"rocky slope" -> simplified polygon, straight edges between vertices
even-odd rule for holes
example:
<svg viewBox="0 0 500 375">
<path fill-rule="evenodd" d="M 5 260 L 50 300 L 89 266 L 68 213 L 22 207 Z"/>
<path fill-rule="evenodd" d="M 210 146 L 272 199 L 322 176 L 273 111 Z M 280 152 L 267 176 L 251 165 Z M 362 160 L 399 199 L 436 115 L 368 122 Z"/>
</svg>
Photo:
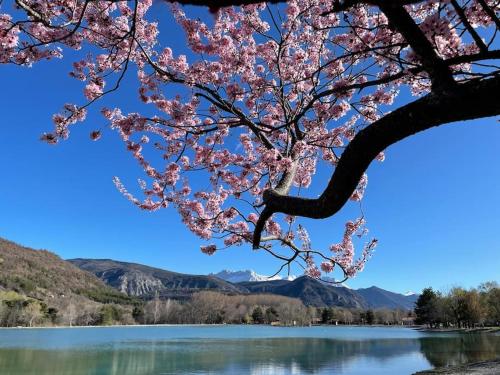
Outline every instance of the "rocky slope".
<svg viewBox="0 0 500 375">
<path fill-rule="evenodd" d="M 92 273 L 107 284 L 112 287 L 131 296 L 135 296 L 147 299 L 153 298 L 157 295 L 162 298 L 172 298 L 183 299 L 198 291 L 205 290 L 210 290 L 230 294 L 248 293 L 248 291 L 243 288 L 213 276 L 195 275 L 188 275 L 164 270 L 134 263 L 123 262 L 106 259 L 71 259 L 67 261 L 84 270 Z"/>
</svg>

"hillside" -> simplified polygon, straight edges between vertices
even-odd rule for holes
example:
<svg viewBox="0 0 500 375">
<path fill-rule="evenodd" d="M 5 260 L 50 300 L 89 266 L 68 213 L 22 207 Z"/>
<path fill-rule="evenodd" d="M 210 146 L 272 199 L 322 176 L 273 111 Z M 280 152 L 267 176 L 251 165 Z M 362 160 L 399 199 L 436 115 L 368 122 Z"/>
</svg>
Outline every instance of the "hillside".
<svg viewBox="0 0 500 375">
<path fill-rule="evenodd" d="M 230 283 L 213 276 L 195 275 L 189 275 L 169 271 L 134 263 L 123 262 L 106 259 L 70 259 L 69 262 L 78 267 L 93 274 L 110 286 L 129 295 L 149 299 L 154 298 L 157 292 L 160 298 L 169 298 L 184 299 L 198 291 L 210 290 L 220 292 L 227 294 L 236 294 L 245 293 L 249 292 L 240 286 Z"/>
<path fill-rule="evenodd" d="M 80 295 L 101 302 L 130 302 L 131 299 L 108 286 L 92 274 L 84 271 L 63 260 L 55 254 L 46 250 L 34 250 L 0 238 L 0 288 L 17 292 L 33 298 L 43 300 L 61 298 L 71 295 Z"/>
<path fill-rule="evenodd" d="M 276 294 L 289 297 L 299 298 L 305 305 L 319 307 L 325 307 L 334 306 L 352 308 L 366 308 L 366 301 L 354 291 L 344 287 L 338 287 L 327 285 L 309 277 L 304 276 L 291 281 L 283 280 L 260 282 L 246 282 L 238 284 L 248 289 L 252 293 L 267 293 Z"/>
<path fill-rule="evenodd" d="M 94 275 L 80 269 L 65 261 L 53 253 L 46 250 L 34 250 L 0 238 L 0 325 L 4 326 L 33 325 L 48 325 L 52 324 L 65 325 L 71 325 L 108 324 L 131 321 L 132 306 L 136 305 L 139 301 L 106 285 Z"/>
</svg>

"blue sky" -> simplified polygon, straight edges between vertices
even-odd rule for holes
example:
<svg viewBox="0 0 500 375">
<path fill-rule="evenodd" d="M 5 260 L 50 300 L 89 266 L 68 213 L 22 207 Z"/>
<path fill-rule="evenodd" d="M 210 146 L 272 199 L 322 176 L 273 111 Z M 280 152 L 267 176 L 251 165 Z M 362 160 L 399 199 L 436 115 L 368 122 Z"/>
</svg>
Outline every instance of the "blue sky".
<svg viewBox="0 0 500 375">
<path fill-rule="evenodd" d="M 143 176 L 116 133 L 105 129 L 105 122 L 98 113 L 99 106 L 94 107 L 85 123 L 75 126 L 68 141 L 53 147 L 39 141 L 41 133 L 52 130 L 51 116 L 66 102 L 82 102 L 81 84 L 68 76 L 68 60 L 37 64 L 31 69 L 0 65 L 1 89 L 0 152 L 0 236 L 31 247 L 48 249 L 64 257 L 109 258 L 137 262 L 180 272 L 202 274 L 227 269 L 253 269 L 262 274 L 274 273 L 280 264 L 267 255 L 252 251 L 249 246 L 236 247 L 209 257 L 198 251 L 201 241 L 185 229 L 175 211 L 165 210 L 153 213 L 140 211 L 118 193 L 111 180 L 116 174 L 129 184 Z M 369 183 L 363 206 L 371 235 L 379 238 L 379 246 L 363 272 L 348 283 L 353 287 L 378 286 L 395 291 L 420 290 L 428 285 L 443 290 L 455 285 L 470 287 L 489 280 L 500 280 L 500 198 L 497 193 L 500 189 L 500 127 L 497 119 L 490 118 L 464 123 L 451 124 L 419 134 L 387 149 L 385 163 L 374 163 L 369 170 Z M 307 225 L 315 248 L 325 247 L 341 238 L 344 220 L 355 218 L 358 211 L 354 204 L 349 204 L 335 217 L 319 221 L 309 221 Z M 108 104 L 120 105 L 127 111 L 134 111 L 137 95 L 128 81 L 120 92 L 106 100 Z M 178 50 L 183 44 L 182 34 L 171 29 L 167 37 Z M 326 184 L 330 170 L 320 170 L 315 178 L 318 189 Z M 104 136 L 100 142 L 91 142 L 87 134 L 97 128 L 103 128 Z"/>
</svg>

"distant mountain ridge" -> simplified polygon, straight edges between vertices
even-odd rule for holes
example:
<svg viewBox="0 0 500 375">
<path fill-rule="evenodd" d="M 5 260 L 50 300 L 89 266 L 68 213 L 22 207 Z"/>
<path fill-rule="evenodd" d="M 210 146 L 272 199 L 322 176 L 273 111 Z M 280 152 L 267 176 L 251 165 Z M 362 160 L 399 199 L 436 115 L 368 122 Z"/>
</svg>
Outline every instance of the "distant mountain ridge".
<svg viewBox="0 0 500 375">
<path fill-rule="evenodd" d="M 214 274 L 214 273 L 209 274 L 209 276 L 214 276 L 220 278 L 224 280 L 232 283 L 253 282 L 258 282 L 278 280 L 285 280 L 292 281 L 298 278 L 294 275 L 289 275 L 285 277 L 280 276 L 282 275 L 267 276 L 258 274 L 252 270 L 243 270 L 237 271 L 227 270 L 223 270 L 219 272 Z M 336 279 L 331 277 L 324 277 L 319 281 L 325 284 L 336 287 L 344 287 L 348 289 L 352 289 L 344 283 L 338 283 Z"/>
<path fill-rule="evenodd" d="M 305 276 L 299 277 L 293 280 L 275 279 L 269 279 L 250 270 L 244 271 L 223 271 L 217 274 L 203 275 L 193 275 L 183 274 L 134 263 L 123 262 L 106 259 L 68 259 L 72 264 L 95 275 L 110 286 L 131 296 L 147 299 L 152 299 L 157 295 L 161 298 L 185 299 L 196 292 L 206 290 L 216 291 L 227 294 L 274 294 L 288 297 L 299 298 L 305 305 L 319 307 L 336 306 L 350 308 L 389 308 L 412 309 L 418 295 L 407 296 L 374 287 L 355 290 L 342 286 L 333 286 Z M 230 277 L 231 282 L 215 276 Z M 240 282 L 238 280 L 253 280 Z"/>
<path fill-rule="evenodd" d="M 319 282 L 319 281 L 306 276 L 302 276 L 292 281 L 283 280 L 263 282 L 246 282 L 238 284 L 248 289 L 252 293 L 263 293 L 276 294 L 300 299 L 306 306 L 325 307 L 333 306 L 351 308 L 366 308 L 367 305 L 361 296 L 354 291 L 344 287 L 336 287 Z"/>
<path fill-rule="evenodd" d="M 360 288 L 355 291 L 362 296 L 365 300 L 370 308 L 387 308 L 394 309 L 403 307 L 408 310 L 413 309 L 414 305 L 418 298 L 418 295 L 416 294 L 405 295 L 388 291 L 377 287 L 373 286 L 369 288 Z"/>
<path fill-rule="evenodd" d="M 203 290 L 212 290 L 228 294 L 236 294 L 248 292 L 237 285 L 225 281 L 213 276 L 183 274 L 134 263 L 125 262 L 108 259 L 88 259 L 76 258 L 67 261 L 83 270 L 92 273 L 107 284 L 112 287 L 131 296 L 139 297 L 147 299 L 152 299 L 157 295 L 162 298 L 170 298 L 185 299 L 195 292 Z"/>
<path fill-rule="evenodd" d="M 309 290 L 313 289 L 311 294 L 299 296 L 300 292 L 283 291 L 284 287 L 290 288 L 290 285 L 281 283 L 254 284 L 255 282 L 262 283 L 283 279 L 278 275 L 271 278 L 256 274 L 253 270 L 239 271 L 230 271 L 224 270 L 213 275 L 233 283 L 238 283 L 248 289 L 251 293 L 262 292 L 285 295 L 291 297 L 298 297 L 306 304 L 315 306 L 330 305 L 360 308 L 360 307 L 377 308 L 398 308 L 413 309 L 415 303 L 418 297 L 415 293 L 409 292 L 402 294 L 392 292 L 373 286 L 369 288 L 362 288 L 354 290 L 344 284 L 333 284 L 336 280 L 332 278 L 326 278 L 326 282 L 320 282 L 325 288 L 318 285 L 308 286 Z M 335 291 L 330 290 L 330 287 L 341 288 Z M 297 279 L 293 275 L 289 282 Z M 351 294 L 346 290 L 352 290 Z"/>
</svg>

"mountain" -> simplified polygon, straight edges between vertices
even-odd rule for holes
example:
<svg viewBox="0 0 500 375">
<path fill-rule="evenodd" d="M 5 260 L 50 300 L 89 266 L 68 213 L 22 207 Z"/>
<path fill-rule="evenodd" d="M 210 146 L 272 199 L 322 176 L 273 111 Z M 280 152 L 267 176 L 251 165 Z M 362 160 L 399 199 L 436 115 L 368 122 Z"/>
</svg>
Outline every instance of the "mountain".
<svg viewBox="0 0 500 375">
<path fill-rule="evenodd" d="M 336 287 L 343 287 L 348 289 L 352 289 L 351 287 L 344 283 L 339 283 L 338 280 L 332 277 L 322 277 L 321 281 L 326 284 L 329 285 Z"/>
<path fill-rule="evenodd" d="M 69 262 L 83 270 L 90 272 L 110 286 L 129 295 L 149 299 L 153 299 L 157 293 L 160 298 L 170 298 L 185 299 L 195 292 L 205 290 L 210 290 L 228 294 L 234 294 L 247 293 L 249 292 L 240 286 L 233 284 L 213 276 L 195 275 L 183 274 L 164 270 L 139 264 L 117 261 L 109 259 L 70 259 Z"/>
<path fill-rule="evenodd" d="M 363 298 L 354 291 L 344 287 L 338 287 L 319 282 L 319 281 L 306 276 L 302 276 L 292 281 L 281 280 L 262 282 L 245 282 L 238 284 L 244 287 L 252 293 L 265 293 L 276 294 L 289 297 L 299 298 L 305 305 L 319 307 L 335 306 L 353 308 L 364 308 L 366 304 Z"/>
<path fill-rule="evenodd" d="M 366 302 L 368 307 L 376 309 L 377 308 L 388 308 L 393 309 L 398 308 L 402 308 L 410 310 L 414 308 L 414 305 L 418 298 L 418 295 L 414 294 L 405 295 L 392 292 L 379 288 L 375 286 L 369 287 L 371 288 L 358 289 L 355 291 L 359 294 L 364 298 Z"/>
<path fill-rule="evenodd" d="M 252 271 L 224 271 L 206 276 L 202 275 L 192 275 L 173 272 L 138 264 L 105 259 L 70 259 L 69 262 L 85 271 L 91 272 L 108 285 L 126 294 L 144 299 L 152 299 L 157 295 L 161 298 L 186 299 L 195 292 L 209 290 L 233 295 L 240 294 L 273 294 L 300 299 L 305 305 L 320 307 L 335 306 L 351 308 L 396 308 L 409 309 L 413 308 L 413 303 L 418 296 L 406 296 L 374 287 L 365 289 L 354 290 L 340 285 L 334 285 L 326 283 L 304 276 L 291 280 L 276 279 L 268 280 L 265 276 L 259 275 Z M 240 280 L 253 280 L 240 282 Z"/>
<path fill-rule="evenodd" d="M 51 301 L 72 296 L 78 296 L 95 300 L 99 302 L 131 302 L 130 298 L 108 286 L 92 274 L 84 271 L 65 261 L 55 254 L 46 250 L 36 250 L 22 246 L 10 241 L 0 238 L 0 290 L 12 291 L 21 295 L 44 301 Z"/>
<path fill-rule="evenodd" d="M 255 271 L 251 270 L 237 271 L 227 270 L 223 270 L 219 272 L 214 274 L 209 274 L 210 276 L 214 276 L 224 280 L 232 283 L 253 282 L 257 282 L 279 280 L 285 280 L 292 281 L 298 277 L 294 275 L 289 275 L 284 278 L 280 275 L 271 276 L 259 275 Z M 349 289 L 351 289 L 347 284 L 343 283 L 337 283 L 337 279 L 330 277 L 324 277 L 319 281 L 327 285 L 335 287 L 343 287 Z"/>
<path fill-rule="evenodd" d="M 227 270 L 223 270 L 215 274 L 211 274 L 208 276 L 214 276 L 226 281 L 233 283 L 250 282 L 256 282 L 278 280 L 283 280 L 282 276 L 276 275 L 271 277 L 257 274 L 254 270 L 235 271 Z M 296 277 L 290 274 L 285 280 L 294 280 Z"/>
</svg>

